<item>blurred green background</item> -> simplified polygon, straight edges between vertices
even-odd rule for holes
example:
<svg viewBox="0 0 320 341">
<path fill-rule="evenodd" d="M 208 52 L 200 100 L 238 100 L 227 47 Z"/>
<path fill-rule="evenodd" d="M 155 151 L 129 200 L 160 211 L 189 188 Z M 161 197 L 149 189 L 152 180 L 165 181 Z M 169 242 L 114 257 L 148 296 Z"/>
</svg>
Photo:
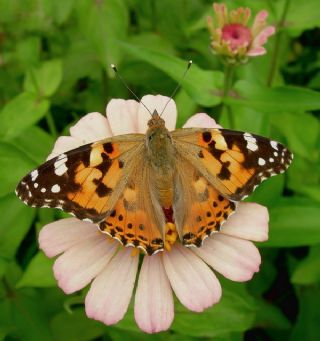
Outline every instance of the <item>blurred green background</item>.
<svg viewBox="0 0 320 341">
<path fill-rule="evenodd" d="M 270 38 L 267 47 L 268 53 L 237 68 L 234 87 L 228 97 L 222 98 L 224 74 L 220 60 L 209 51 L 210 38 L 206 28 L 206 16 L 212 13 L 211 1 L 200 0 L 0 0 L 0 298 L 0 340 L 173 340 L 320 340 L 320 207 L 319 164 L 320 57 L 319 0 L 242 0 L 226 1 L 229 7 L 249 6 L 255 15 L 261 8 L 270 12 L 268 22 L 277 26 L 277 35 Z M 45 160 L 57 136 L 68 133 L 68 128 L 87 112 L 99 111 L 104 114 L 106 103 L 112 98 L 132 98 L 127 90 L 115 77 L 109 65 L 114 62 L 133 90 L 140 96 L 148 93 L 170 95 L 181 76 L 190 58 L 194 63 L 175 98 L 179 113 L 179 126 L 195 112 L 207 112 L 226 128 L 231 126 L 226 113 L 226 105 L 231 109 L 235 128 L 267 136 L 285 143 L 295 154 L 294 162 L 287 173 L 264 182 L 249 199 L 268 206 L 270 214 L 270 240 L 259 245 L 263 260 L 260 272 L 247 285 L 221 279 L 223 286 L 223 299 L 219 304 L 201 314 L 189 313 L 177 304 L 175 320 L 169 332 L 151 336 L 141 333 L 135 325 L 131 309 L 122 322 L 111 328 L 86 318 L 83 309 L 84 292 L 66 297 L 58 288 L 52 274 L 52 263 L 38 251 L 37 233 L 43 225 L 62 216 L 61 212 L 46 209 L 38 210 L 24 206 L 14 195 L 14 188 L 21 177 Z"/>
</svg>

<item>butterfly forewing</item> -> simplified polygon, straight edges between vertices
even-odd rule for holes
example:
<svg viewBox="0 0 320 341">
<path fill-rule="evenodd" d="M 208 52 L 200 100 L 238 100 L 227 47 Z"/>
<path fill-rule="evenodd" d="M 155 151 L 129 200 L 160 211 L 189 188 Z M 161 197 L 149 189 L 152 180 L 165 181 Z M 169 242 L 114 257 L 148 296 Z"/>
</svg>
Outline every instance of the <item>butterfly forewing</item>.
<svg viewBox="0 0 320 341">
<path fill-rule="evenodd" d="M 121 193 L 127 178 L 131 172 L 130 162 L 143 147 L 143 135 L 126 135 L 119 139 L 112 138 L 86 145 L 62 154 L 48 161 L 24 177 L 18 185 L 16 191 L 18 197 L 30 206 L 59 208 L 74 215 L 80 219 L 86 219 L 95 222 L 101 221 L 109 212 Z"/>
<path fill-rule="evenodd" d="M 191 128 L 177 130 L 172 133 L 177 149 L 183 157 L 187 159 L 209 182 L 220 194 L 229 199 L 236 201 L 240 200 L 251 194 L 257 185 L 267 178 L 285 171 L 291 163 L 293 156 L 282 144 L 257 135 L 241 132 L 223 129 L 205 129 Z"/>
</svg>

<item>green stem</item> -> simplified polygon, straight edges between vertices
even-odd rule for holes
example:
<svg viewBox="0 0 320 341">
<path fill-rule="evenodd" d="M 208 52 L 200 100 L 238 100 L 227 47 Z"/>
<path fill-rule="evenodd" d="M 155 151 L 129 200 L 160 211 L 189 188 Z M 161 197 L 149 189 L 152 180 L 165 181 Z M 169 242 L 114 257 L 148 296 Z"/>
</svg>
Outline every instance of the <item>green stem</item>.
<svg viewBox="0 0 320 341">
<path fill-rule="evenodd" d="M 280 50 L 281 42 L 283 34 L 283 29 L 285 25 L 285 22 L 286 18 L 289 8 L 290 4 L 290 0 L 286 0 L 282 14 L 278 27 L 279 32 L 276 34 L 273 53 L 271 60 L 271 64 L 269 73 L 267 81 L 267 86 L 272 86 L 272 84 L 274 80 L 275 74 L 277 67 L 277 63 Z"/>
<path fill-rule="evenodd" d="M 234 69 L 234 65 L 230 64 L 225 64 L 225 70 L 224 75 L 225 75 L 224 79 L 223 96 L 223 105 L 226 109 L 231 130 L 235 127 L 232 111 L 229 105 L 228 105 L 224 103 L 224 99 L 228 96 L 233 84 Z"/>
<path fill-rule="evenodd" d="M 46 121 L 51 135 L 55 138 L 57 138 L 58 135 L 52 115 L 50 111 L 49 110 L 46 114 Z"/>
</svg>

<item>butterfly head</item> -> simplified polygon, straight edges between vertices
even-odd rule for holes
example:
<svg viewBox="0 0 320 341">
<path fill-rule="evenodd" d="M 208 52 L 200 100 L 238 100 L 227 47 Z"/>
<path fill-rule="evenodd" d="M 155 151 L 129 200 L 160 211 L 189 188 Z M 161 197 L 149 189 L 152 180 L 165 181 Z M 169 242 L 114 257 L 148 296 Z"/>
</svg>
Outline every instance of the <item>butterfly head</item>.
<svg viewBox="0 0 320 341">
<path fill-rule="evenodd" d="M 165 129 L 165 122 L 160 116 L 157 111 L 158 110 L 154 110 L 153 115 L 152 113 L 152 118 L 148 121 L 148 125 L 149 129 L 151 129 L 157 127 L 164 127 Z"/>
</svg>

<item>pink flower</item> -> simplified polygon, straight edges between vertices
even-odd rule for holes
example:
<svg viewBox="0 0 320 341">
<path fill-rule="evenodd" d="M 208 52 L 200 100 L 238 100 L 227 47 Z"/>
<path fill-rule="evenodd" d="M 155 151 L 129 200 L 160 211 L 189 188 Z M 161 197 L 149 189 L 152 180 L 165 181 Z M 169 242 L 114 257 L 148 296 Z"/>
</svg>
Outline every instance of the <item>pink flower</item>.
<svg viewBox="0 0 320 341">
<path fill-rule="evenodd" d="M 139 253 L 131 247 L 124 248 L 116 241 L 99 231 L 95 225 L 73 218 L 63 219 L 45 226 L 41 231 L 39 237 L 40 247 L 48 257 L 58 256 L 54 265 L 54 274 L 62 290 L 69 295 L 92 283 L 85 300 L 85 307 L 87 316 L 109 325 L 115 324 L 124 317 L 132 297 L 137 276 L 137 285 L 134 297 L 134 314 L 138 326 L 147 333 L 153 333 L 169 329 L 174 317 L 174 309 L 173 292 L 183 305 L 192 311 L 200 312 L 218 302 L 221 296 L 221 286 L 213 270 L 234 281 L 247 281 L 258 271 L 261 260 L 258 248 L 250 241 L 265 241 L 268 237 L 268 213 L 266 208 L 254 203 L 240 203 L 236 212 L 224 225 L 222 231 L 207 239 L 201 248 L 187 248 L 177 242 L 172 245 L 170 251 L 166 250 L 151 256 L 144 256 L 140 272 L 138 272 Z M 58 139 L 50 157 L 54 156 L 83 144 L 114 135 L 146 131 L 149 115 L 144 107 L 136 101 L 115 99 L 110 101 L 107 107 L 107 118 L 98 113 L 91 113 L 85 116 L 74 126 L 70 129 L 71 136 L 63 136 Z M 204 113 L 200 113 L 193 116 L 186 122 L 185 127 L 218 127 L 214 120 Z M 147 95 L 141 99 L 151 112 L 156 108 L 160 113 L 168 97 Z M 163 115 L 168 129 L 174 130 L 177 114 L 175 103 L 171 101 Z"/>
<path fill-rule="evenodd" d="M 246 62 L 248 58 L 265 54 L 266 50 L 263 46 L 267 41 L 269 37 L 275 33 L 275 26 L 267 26 L 266 21 L 268 16 L 268 12 L 264 10 L 260 11 L 256 16 L 251 27 L 247 26 L 252 13 L 249 8 L 239 8 L 228 13 L 228 10 L 225 4 L 214 3 L 213 7 L 215 14 L 215 20 L 208 16 L 208 26 L 211 36 L 211 46 L 214 52 L 225 57 L 228 61 L 233 63 L 238 62 L 242 63 Z"/>
</svg>

